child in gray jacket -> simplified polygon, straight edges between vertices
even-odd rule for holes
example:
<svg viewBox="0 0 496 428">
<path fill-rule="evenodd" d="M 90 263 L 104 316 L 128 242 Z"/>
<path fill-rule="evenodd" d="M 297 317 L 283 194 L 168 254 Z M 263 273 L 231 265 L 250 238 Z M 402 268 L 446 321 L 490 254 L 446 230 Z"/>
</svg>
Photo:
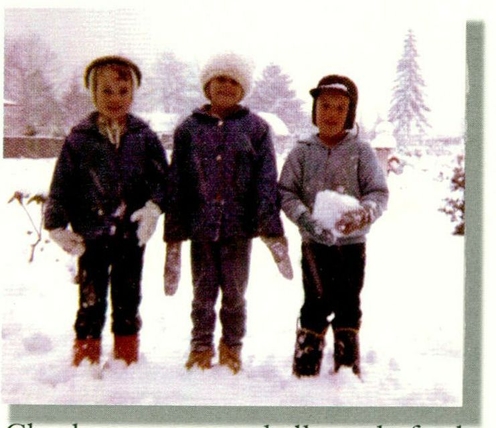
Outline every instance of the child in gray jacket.
<svg viewBox="0 0 496 428">
<path fill-rule="evenodd" d="M 358 137 L 354 129 L 358 92 L 355 83 L 345 76 L 331 75 L 321 79 L 317 87 L 309 91 L 313 98 L 312 121 L 318 128 L 318 133 L 300 141 L 290 153 L 283 167 L 279 182 L 282 198 L 282 208 L 288 218 L 299 226 L 302 239 L 302 273 L 305 298 L 301 309 L 292 372 L 297 376 L 313 376 L 319 373 L 327 329 L 331 324 L 334 334 L 334 372 L 343 365 L 352 367 L 355 374 L 360 375 L 358 334 L 361 320 L 360 293 L 363 288 L 366 250 L 365 243 L 370 226 L 382 213 L 387 206 L 388 190 L 385 177 L 372 148 Z M 332 225 L 326 224 L 316 214 L 316 199 L 332 192 L 335 202 L 328 203 L 329 216 L 336 219 Z M 341 200 L 354 200 L 355 204 L 339 204 Z M 349 207 L 336 215 L 343 206 Z"/>
</svg>

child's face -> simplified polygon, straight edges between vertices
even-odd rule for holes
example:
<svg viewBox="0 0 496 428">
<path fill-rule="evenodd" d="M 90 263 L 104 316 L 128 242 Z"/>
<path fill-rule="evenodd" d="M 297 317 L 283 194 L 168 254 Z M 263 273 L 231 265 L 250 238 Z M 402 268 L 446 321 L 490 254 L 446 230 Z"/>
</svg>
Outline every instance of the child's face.
<svg viewBox="0 0 496 428">
<path fill-rule="evenodd" d="M 347 118 L 349 103 L 349 99 L 346 95 L 336 92 L 323 92 L 318 97 L 316 101 L 316 124 L 319 129 L 319 135 L 323 137 L 332 137 L 342 132 Z"/>
<path fill-rule="evenodd" d="M 110 119 L 115 120 L 121 119 L 129 112 L 133 99 L 133 87 L 132 80 L 123 79 L 117 72 L 111 69 L 103 69 L 99 71 L 96 82 L 95 101 L 96 107 L 99 113 Z"/>
<path fill-rule="evenodd" d="M 243 97 L 243 90 L 240 84 L 235 80 L 226 76 L 218 76 L 210 80 L 207 92 L 213 108 L 228 109 L 233 107 L 239 103 Z"/>
</svg>

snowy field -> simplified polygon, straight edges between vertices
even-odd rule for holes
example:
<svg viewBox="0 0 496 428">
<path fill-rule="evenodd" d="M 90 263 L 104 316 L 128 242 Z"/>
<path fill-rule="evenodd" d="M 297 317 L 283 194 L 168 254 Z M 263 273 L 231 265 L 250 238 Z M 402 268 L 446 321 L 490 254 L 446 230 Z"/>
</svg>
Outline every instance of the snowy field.
<svg viewBox="0 0 496 428">
<path fill-rule="evenodd" d="M 55 160 L 2 160 L 0 212 L 2 220 L 2 400 L 10 404 L 97 404 L 295 406 L 462 406 L 464 254 L 463 237 L 452 236 L 453 225 L 445 214 L 438 211 L 448 193 L 448 182 L 438 180 L 439 170 L 446 170 L 446 159 L 431 158 L 414 162 L 399 175 L 389 175 L 391 193 L 389 209 L 373 227 L 368 243 L 366 281 L 362 297 L 364 315 L 361 333 L 362 382 L 347 368 L 332 376 L 332 339 L 329 334 L 321 374 L 318 378 L 298 379 L 290 375 L 297 317 L 303 297 L 299 264 L 299 235 L 295 227 L 284 219 L 295 273 L 293 281 L 283 280 L 264 245 L 257 239 L 254 244 L 248 293 L 248 323 L 243 355 L 243 371 L 234 377 L 227 369 L 216 367 L 209 371 L 187 371 L 184 366 L 189 350 L 191 293 L 188 246 L 184 245 L 181 283 L 175 297 L 166 297 L 163 292 L 162 276 L 164 253 L 160 226 L 147 248 L 143 280 L 141 351 L 140 362 L 128 368 L 113 360 L 104 371 L 85 364 L 76 369 L 70 366 L 74 318 L 77 306 L 77 286 L 72 282 L 76 261 L 46 239 L 47 233 L 36 249 L 33 262 L 29 263 L 30 245 L 36 238 L 33 227 L 18 201 L 7 202 L 16 190 L 31 195 L 46 192 Z M 104 360 L 110 359 L 112 340 L 107 323 L 103 340 Z M 39 205 L 32 203 L 26 206 L 37 224 L 39 220 Z"/>
</svg>

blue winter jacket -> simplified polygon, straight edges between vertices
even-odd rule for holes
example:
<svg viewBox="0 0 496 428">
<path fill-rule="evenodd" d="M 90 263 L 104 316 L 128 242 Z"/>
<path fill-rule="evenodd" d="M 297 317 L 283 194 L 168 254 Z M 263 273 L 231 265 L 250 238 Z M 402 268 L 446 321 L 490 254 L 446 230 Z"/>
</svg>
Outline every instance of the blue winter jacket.
<svg viewBox="0 0 496 428">
<path fill-rule="evenodd" d="M 209 105 L 195 111 L 175 130 L 173 151 L 169 177 L 169 203 L 165 225 L 165 240 L 170 243 L 190 239 L 194 240 L 217 241 L 236 237 L 249 238 L 257 236 L 283 236 L 277 185 L 277 173 L 275 155 L 269 125 L 261 118 L 243 107 L 223 120 L 208 115 Z"/>
<path fill-rule="evenodd" d="M 73 230 L 87 239 L 91 239 L 120 233 L 124 236 L 135 236 L 137 224 L 129 221 L 131 214 L 150 200 L 165 209 L 167 163 L 163 147 L 157 136 L 144 121 L 132 115 L 128 115 L 127 129 L 122 137 L 118 149 L 98 131 L 96 120 L 96 111 L 72 129 L 65 141 L 55 167 L 44 217 L 44 227 L 49 230 L 64 228 L 70 224 Z"/>
<path fill-rule="evenodd" d="M 279 182 L 282 200 L 282 208 L 289 219 L 295 223 L 302 214 L 306 212 L 312 213 L 317 193 L 324 190 L 332 190 L 352 196 L 361 202 L 371 204 L 374 208 L 376 218 L 380 216 L 387 207 L 389 195 L 386 179 L 380 166 L 374 151 L 368 143 L 362 141 L 349 131 L 345 138 L 332 148 L 327 146 L 315 135 L 299 141 L 289 154 L 283 166 Z M 365 242 L 370 226 L 348 236 L 337 238 L 336 245 L 344 245 Z M 305 230 L 300 229 L 303 241 L 311 241 L 312 237 Z"/>
</svg>

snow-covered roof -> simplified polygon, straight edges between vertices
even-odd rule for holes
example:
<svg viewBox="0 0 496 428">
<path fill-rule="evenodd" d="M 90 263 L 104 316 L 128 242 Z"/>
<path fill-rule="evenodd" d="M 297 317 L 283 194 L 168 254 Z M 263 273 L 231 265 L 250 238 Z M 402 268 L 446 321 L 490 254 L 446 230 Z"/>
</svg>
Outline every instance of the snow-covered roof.
<svg viewBox="0 0 496 428">
<path fill-rule="evenodd" d="M 275 114 L 266 112 L 257 112 L 258 115 L 266 121 L 268 122 L 276 136 L 289 136 L 290 134 L 289 130 L 288 130 L 287 126 L 280 117 Z"/>
<path fill-rule="evenodd" d="M 395 137 L 393 135 L 394 127 L 392 123 L 387 121 L 383 121 L 378 124 L 375 129 L 376 133 L 376 137 L 371 141 L 371 146 L 375 148 L 396 148 L 397 144 Z"/>
<path fill-rule="evenodd" d="M 371 142 L 371 146 L 374 148 L 396 148 L 397 144 L 395 137 L 393 135 L 385 134 L 378 134 Z"/>
<path fill-rule="evenodd" d="M 136 113 L 138 117 L 139 117 L 146 121 L 153 130 L 158 133 L 168 133 L 172 134 L 179 120 L 180 115 L 176 113 L 166 113 L 156 111 L 158 112 L 146 112 Z"/>
</svg>

